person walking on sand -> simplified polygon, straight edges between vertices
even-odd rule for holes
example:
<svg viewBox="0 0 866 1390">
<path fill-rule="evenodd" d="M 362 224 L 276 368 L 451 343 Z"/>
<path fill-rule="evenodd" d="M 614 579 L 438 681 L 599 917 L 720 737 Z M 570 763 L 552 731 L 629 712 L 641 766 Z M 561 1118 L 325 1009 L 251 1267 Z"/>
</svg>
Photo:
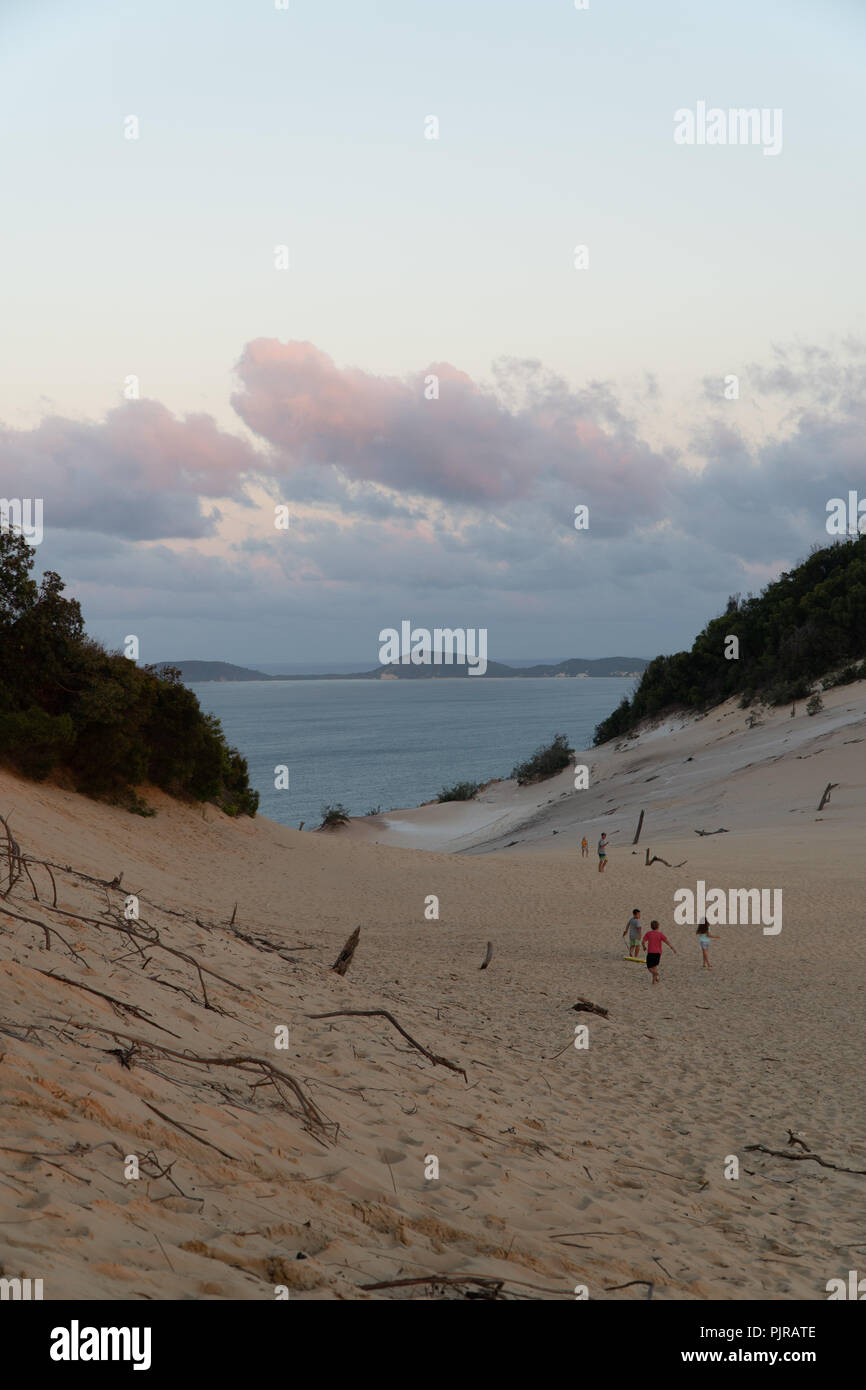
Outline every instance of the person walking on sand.
<svg viewBox="0 0 866 1390">
<path fill-rule="evenodd" d="M 697 927 L 696 932 L 702 949 L 703 965 L 703 969 L 711 969 L 708 952 L 710 941 L 714 939 L 720 939 L 719 936 L 710 933 L 705 917 Z"/>
<path fill-rule="evenodd" d="M 628 933 L 629 943 L 628 955 L 638 959 L 641 944 L 640 939 L 641 933 L 640 908 L 634 908 L 632 917 L 629 920 L 623 933 L 624 938 Z"/>
<path fill-rule="evenodd" d="M 643 947 L 646 952 L 646 965 L 651 974 L 653 985 L 658 984 L 658 969 L 661 957 L 663 943 L 668 944 L 673 952 L 677 954 L 676 950 L 661 931 L 657 920 L 652 920 L 649 929 L 643 939 Z"/>
<path fill-rule="evenodd" d="M 598 859 L 599 857 L 598 870 L 600 873 L 604 872 L 607 864 L 607 851 L 608 845 L 606 833 L 602 832 L 598 845 Z"/>
<path fill-rule="evenodd" d="M 581 851 L 582 857 L 588 857 L 588 839 L 584 836 L 581 843 Z"/>
</svg>

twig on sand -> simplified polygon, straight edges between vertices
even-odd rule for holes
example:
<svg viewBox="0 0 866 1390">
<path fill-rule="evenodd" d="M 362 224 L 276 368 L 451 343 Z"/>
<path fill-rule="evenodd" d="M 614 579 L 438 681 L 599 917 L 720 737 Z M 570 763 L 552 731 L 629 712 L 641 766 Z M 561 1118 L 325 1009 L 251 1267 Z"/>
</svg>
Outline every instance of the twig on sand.
<svg viewBox="0 0 866 1390">
<path fill-rule="evenodd" d="M 720 828 L 714 831 L 710 831 L 702 829 L 695 829 L 695 833 L 700 836 L 709 836 L 724 833 L 730 833 L 726 828 Z"/>
<path fill-rule="evenodd" d="M 125 1002 L 94 988 L 50 971 L 41 970 L 37 971 L 47 978 L 61 982 L 94 995 L 108 1002 L 117 1013 L 122 1016 L 129 1014 L 145 1023 L 169 1034 L 175 1038 L 181 1036 L 153 1021 L 147 1012 L 134 1005 Z"/>
<path fill-rule="evenodd" d="M 148 1102 L 142 1102 L 154 1113 L 162 1119 L 198 1142 L 216 1151 L 224 1157 L 232 1161 L 238 1161 L 235 1156 L 229 1154 L 210 1141 L 202 1137 Z"/>
<path fill-rule="evenodd" d="M 105 1034 L 121 1042 L 133 1045 L 138 1052 L 152 1051 L 189 1065 L 236 1068 L 248 1072 L 253 1069 L 263 1074 L 266 1080 L 272 1083 L 285 1104 L 285 1098 L 280 1090 L 280 1084 L 288 1086 L 298 1100 L 302 1116 L 310 1132 L 332 1133 L 334 1139 L 339 1127 L 325 1117 L 291 1074 L 277 1068 L 266 1059 L 245 1055 L 225 1057 L 221 1056 L 207 1057 L 188 1052 L 182 1052 L 148 1040 L 139 1039 L 93 1024 L 70 1024 L 66 1025 L 87 1031 Z"/>
<path fill-rule="evenodd" d="M 341 1016 L 356 1017 L 384 1017 L 413 1047 L 419 1051 L 435 1064 L 443 1066 L 462 1075 L 468 1081 L 465 1069 L 454 1063 L 436 1054 L 431 1052 L 413 1038 L 397 1021 L 387 1010 L 339 1010 L 327 1013 L 307 1016 L 308 1018 L 318 1020 Z"/>
<path fill-rule="evenodd" d="M 42 921 L 20 914 L 12 912 L 7 907 L 1 907 L 0 912 L 5 916 L 39 927 L 44 932 L 46 949 L 50 950 L 52 934 L 58 937 L 69 954 L 71 958 L 86 966 L 87 962 L 66 940 L 61 933 L 54 928 L 50 928 Z"/>
<path fill-rule="evenodd" d="M 354 930 L 344 945 L 331 968 L 336 973 L 341 976 L 345 975 L 351 963 L 359 941 L 360 929 L 360 924 Z"/>
<path fill-rule="evenodd" d="M 780 1157 L 793 1161 L 815 1161 L 821 1166 L 845 1173 L 861 1175 L 866 1175 L 866 1169 L 853 1169 L 834 1164 L 809 1151 L 802 1153 L 791 1153 L 784 1150 L 774 1150 L 760 1144 L 746 1145 L 744 1151 L 757 1151 L 772 1156 Z"/>
<path fill-rule="evenodd" d="M 481 970 L 485 970 L 488 966 L 492 957 L 492 942 L 488 941 L 485 956 L 480 968 Z"/>
<path fill-rule="evenodd" d="M 653 1292 L 654 1286 L 653 1282 L 642 1280 L 635 1280 L 616 1286 L 605 1286 L 605 1291 L 613 1291 L 626 1288 L 637 1285 L 645 1286 L 648 1290 L 646 1299 L 651 1300 Z"/>
<path fill-rule="evenodd" d="M 806 1143 L 790 1129 L 788 1129 L 789 1141 L 789 1145 L 798 1145 L 807 1152 L 810 1152 Z"/>
<path fill-rule="evenodd" d="M 531 1289 L 538 1292 L 561 1294 L 561 1290 L 538 1286 L 516 1279 L 473 1275 L 441 1275 L 433 1274 L 420 1277 L 397 1279 L 359 1286 L 362 1290 L 374 1291 L 386 1289 L 421 1285 L 450 1287 L 457 1287 L 465 1285 L 476 1285 L 489 1292 L 466 1295 L 470 1297 L 481 1298 L 486 1297 L 495 1298 L 499 1296 L 504 1284 L 508 1284 Z"/>
</svg>

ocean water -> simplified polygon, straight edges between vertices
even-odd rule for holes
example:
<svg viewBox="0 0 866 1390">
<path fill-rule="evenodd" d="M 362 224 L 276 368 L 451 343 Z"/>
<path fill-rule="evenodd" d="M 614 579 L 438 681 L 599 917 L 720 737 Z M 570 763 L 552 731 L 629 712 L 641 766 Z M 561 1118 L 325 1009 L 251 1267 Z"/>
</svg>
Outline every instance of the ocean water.
<svg viewBox="0 0 866 1390">
<path fill-rule="evenodd" d="M 483 781 L 509 775 L 514 766 L 562 731 L 576 750 L 590 748 L 594 726 L 634 690 L 635 678 L 540 678 L 201 683 L 191 686 L 205 711 L 218 715 L 228 740 L 248 761 L 251 784 L 260 792 L 260 813 L 295 828 L 303 820 L 307 830 L 320 824 L 323 805 L 341 802 L 352 815 L 416 805 L 435 798 L 440 789 L 460 781 Z M 289 768 L 289 789 L 275 790 L 275 767 L 281 763 Z"/>
</svg>

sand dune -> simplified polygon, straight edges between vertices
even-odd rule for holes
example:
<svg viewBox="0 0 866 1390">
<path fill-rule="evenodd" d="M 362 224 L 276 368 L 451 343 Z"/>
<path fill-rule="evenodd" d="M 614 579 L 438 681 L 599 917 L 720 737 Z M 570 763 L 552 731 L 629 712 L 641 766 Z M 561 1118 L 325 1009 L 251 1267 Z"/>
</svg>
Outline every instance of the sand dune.
<svg viewBox="0 0 866 1390">
<path fill-rule="evenodd" d="M 588 754 L 593 786 L 575 794 L 570 773 L 536 790 L 492 785 L 480 812 L 433 806 L 331 834 L 302 834 L 263 820 L 236 822 L 147 793 L 159 815 L 149 820 L 0 773 L 0 805 L 24 854 L 56 865 L 57 912 L 47 868 L 35 864 L 0 904 L 0 1262 L 7 1277 L 43 1278 L 46 1298 L 273 1298 L 276 1285 L 300 1299 L 459 1296 L 466 1287 L 367 1289 L 373 1283 L 437 1275 L 500 1279 L 508 1296 L 572 1299 L 579 1284 L 594 1298 L 643 1298 L 650 1281 L 655 1299 L 825 1299 L 825 1283 L 857 1264 L 864 1176 L 839 1170 L 866 1169 L 862 1099 L 862 909 L 866 720 L 863 686 L 832 692 L 816 718 L 779 712 L 751 731 L 737 708 Z M 771 938 L 757 925 L 719 926 L 711 973 L 702 970 L 693 928 L 672 926 L 673 891 L 700 878 L 714 885 L 783 888 L 784 930 Z M 624 963 L 621 933 L 633 904 L 660 920 L 680 954 L 663 956 L 661 985 L 653 989 L 644 966 Z M 465 1078 L 415 1051 L 384 1017 L 310 1018 L 337 1009 L 386 1010 L 425 1048 L 466 1069 Z M 584 831 L 593 843 L 601 827 L 613 838 L 608 873 L 574 852 Z M 685 868 L 649 867 L 630 844 L 639 808 L 648 810 L 642 846 Z M 345 979 L 327 969 L 355 924 L 362 924 L 360 948 Z M 788 1130 L 835 1168 L 747 1148 L 800 1153 Z M 140 897 L 139 938 L 124 933 L 125 892 Z M 579 994 L 609 1008 L 607 1020 L 571 1011 Z M 840 783 L 819 819 L 814 807 L 827 781 Z M 457 854 L 374 842 L 403 835 L 401 843 L 471 851 Z M 588 1025 L 589 1049 L 574 1049 L 574 1028 Z M 727 1155 L 739 1157 L 740 1179 L 724 1178 Z M 128 1155 L 139 1157 L 140 1179 L 124 1177 Z M 288 1050 L 273 1046 L 278 1026 L 290 1028 Z M 436 894 L 440 919 L 425 919 L 425 900 Z M 487 940 L 495 950 L 488 970 L 479 971 Z M 694 827 L 730 832 L 700 839 Z"/>
</svg>

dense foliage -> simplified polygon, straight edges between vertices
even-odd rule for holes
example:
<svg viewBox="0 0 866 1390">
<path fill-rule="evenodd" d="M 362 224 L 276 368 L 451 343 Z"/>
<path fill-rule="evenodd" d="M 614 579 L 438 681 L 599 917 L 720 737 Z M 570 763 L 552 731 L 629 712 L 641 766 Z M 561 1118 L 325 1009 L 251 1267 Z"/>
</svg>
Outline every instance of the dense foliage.
<svg viewBox="0 0 866 1390">
<path fill-rule="evenodd" d="M 567 735 L 557 734 L 549 745 L 540 747 L 530 758 L 515 766 L 511 775 L 521 786 L 544 780 L 557 774 L 568 766 L 575 751 L 568 745 Z"/>
<path fill-rule="evenodd" d="M 472 799 L 476 796 L 480 788 L 479 782 L 465 781 L 455 784 L 449 788 L 443 788 L 438 795 L 437 802 L 442 803 L 452 801 L 464 801 Z"/>
<path fill-rule="evenodd" d="M 815 680 L 835 672 L 824 684 L 837 684 L 866 675 L 866 666 L 850 664 L 866 654 L 866 536 L 814 550 L 806 561 L 767 586 L 759 596 L 730 597 L 724 614 L 708 623 L 689 651 L 655 658 L 645 671 L 631 699 L 624 699 L 618 708 L 595 728 L 595 745 L 628 732 L 643 719 L 676 709 L 700 709 L 713 706 L 738 693 L 744 706 L 758 697 L 773 705 L 807 697 Z M 739 657 L 733 660 L 725 657 L 726 641 L 732 635 L 739 639 Z"/>
<path fill-rule="evenodd" d="M 38 584 L 31 576 L 35 552 L 19 534 L 0 530 L 0 759 L 37 780 L 53 773 L 68 777 L 77 790 L 143 809 L 132 788 L 150 782 L 177 797 L 213 802 L 229 815 L 255 814 L 259 795 L 249 788 L 246 761 L 227 744 L 217 718 L 203 713 L 194 694 L 182 684 L 176 668 L 139 667 L 120 653 L 111 653 L 85 635 L 79 603 L 64 597 L 61 576 L 47 571 Z"/>
</svg>

